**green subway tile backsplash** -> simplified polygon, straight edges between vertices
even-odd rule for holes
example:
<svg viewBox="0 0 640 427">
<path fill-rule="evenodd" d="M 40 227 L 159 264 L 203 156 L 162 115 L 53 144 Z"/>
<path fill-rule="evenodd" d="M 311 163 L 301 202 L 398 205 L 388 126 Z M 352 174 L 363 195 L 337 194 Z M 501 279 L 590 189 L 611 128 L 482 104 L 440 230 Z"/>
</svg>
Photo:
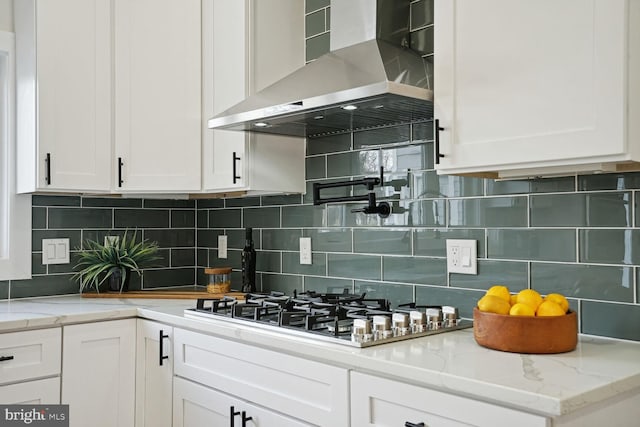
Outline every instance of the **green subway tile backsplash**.
<svg viewBox="0 0 640 427">
<path fill-rule="evenodd" d="M 342 254 L 328 254 L 328 276 L 339 277 L 360 279 L 381 280 L 381 257 L 368 255 Z"/>
<path fill-rule="evenodd" d="M 383 257 L 383 279 L 384 281 L 434 285 L 446 286 L 446 280 L 447 272 L 446 259 L 409 257 Z"/>
<path fill-rule="evenodd" d="M 508 287 L 511 292 L 517 292 L 528 287 L 528 283 L 529 271 L 527 262 L 498 261 L 482 260 L 478 260 L 478 275 L 450 274 L 450 286 L 464 288 L 471 288 L 475 289 L 486 290 L 495 285 L 503 285 Z"/>
<path fill-rule="evenodd" d="M 318 58 L 324 54 L 329 52 L 330 45 L 330 41 L 329 32 L 324 34 L 320 35 L 310 38 L 306 40 L 306 61 L 308 62 Z"/>
<path fill-rule="evenodd" d="M 629 264 L 640 265 L 640 230 L 628 229 L 584 229 L 579 231 L 579 240 L 580 262 L 591 263 L 620 264 Z"/>
<path fill-rule="evenodd" d="M 624 227 L 631 226 L 631 192 L 615 192 L 613 193 L 588 193 L 545 195 L 531 195 L 531 226 L 564 227 Z"/>
<path fill-rule="evenodd" d="M 622 302 L 634 302 L 633 277 L 633 272 L 631 268 L 627 267 L 569 264 L 531 263 L 531 287 L 543 294 L 558 292 L 568 297 L 577 298 L 595 299 Z"/>
<path fill-rule="evenodd" d="M 330 3 L 330 0 L 306 0 L 305 3 L 305 13 L 310 13 L 322 8 L 329 7 Z"/>
<path fill-rule="evenodd" d="M 280 207 L 263 207 L 261 208 L 251 208 L 243 209 L 243 227 L 262 228 L 272 228 L 280 226 Z"/>
<path fill-rule="evenodd" d="M 583 333 L 637 341 L 640 341 L 640 328 L 637 327 L 640 323 L 640 306 L 637 304 L 633 305 L 627 304 L 613 304 L 595 301 L 582 301 L 580 321 Z"/>
<path fill-rule="evenodd" d="M 640 172 L 632 172 L 628 173 L 600 174 L 578 176 L 578 189 L 582 191 L 607 190 L 619 190 L 640 189 Z"/>
<path fill-rule="evenodd" d="M 558 178 L 551 178 L 524 180 L 504 181 L 486 180 L 487 186 L 487 195 L 502 195 L 515 194 L 538 193 L 571 192 L 575 190 L 575 177 L 560 177 Z"/>
<path fill-rule="evenodd" d="M 348 151 L 351 149 L 352 134 L 348 133 L 341 134 L 315 138 L 308 138 L 307 143 L 307 154 L 310 155 L 323 154 Z"/>
<path fill-rule="evenodd" d="M 498 259 L 535 260 L 571 262 L 576 260 L 576 231 L 572 229 L 490 229 L 487 233 L 487 257 Z"/>
<path fill-rule="evenodd" d="M 70 229 L 93 228 L 111 228 L 113 221 L 112 209 L 85 208 L 81 209 L 75 208 L 48 208 L 48 227 L 54 229 Z"/>
<path fill-rule="evenodd" d="M 308 229 L 304 230 L 304 236 L 312 238 L 312 251 L 337 252 L 352 252 L 352 236 L 351 229 L 347 228 L 321 228 L 319 229 Z M 296 242 L 295 250 L 299 249 Z"/>
<path fill-rule="evenodd" d="M 311 37 L 322 33 L 326 31 L 325 25 L 326 19 L 325 15 L 326 9 L 322 9 L 315 12 L 309 14 L 305 16 L 305 37 Z"/>
<path fill-rule="evenodd" d="M 353 236 L 354 242 L 354 252 L 361 253 L 391 254 L 406 255 L 410 255 L 412 250 L 412 234 L 411 229 L 394 230 L 386 229 L 356 229 Z"/>
<path fill-rule="evenodd" d="M 399 305 L 413 300 L 413 288 L 414 287 L 400 284 L 390 284 L 378 282 L 358 281 L 356 280 L 354 284 L 354 289 L 356 294 L 366 294 L 366 298 L 379 299 L 387 299 L 395 308 Z"/>
<path fill-rule="evenodd" d="M 147 269 L 141 279 L 134 276 L 133 288 L 206 284 L 205 267 L 232 266 L 232 287 L 238 290 L 241 279 L 241 249 L 244 243 L 244 227 L 253 226 L 258 259 L 257 289 L 290 293 L 301 290 L 365 292 L 368 297 L 388 298 L 393 305 L 413 301 L 422 304 L 455 304 L 463 317 L 471 317 L 476 302 L 492 284 L 506 284 L 513 292 L 530 287 L 543 293 L 564 292 L 571 300 L 571 307 L 579 312 L 581 332 L 640 341 L 640 288 L 640 241 L 638 236 L 640 173 L 634 172 L 509 181 L 440 175 L 434 170 L 433 125 L 431 121 L 307 139 L 306 195 L 278 195 L 188 200 L 42 195 L 33 195 L 32 280 L 0 282 L 0 299 L 78 293 L 78 284 L 70 281 L 72 264 L 42 266 L 42 238 L 69 237 L 72 249 L 80 246 L 82 238 L 102 239 L 107 233 L 121 235 L 125 227 L 137 228 L 143 237 L 160 242 L 162 258 L 159 267 Z M 378 177 L 380 166 L 384 167 L 384 186 L 375 189 L 377 199 L 391 202 L 394 212 L 387 218 L 350 212 L 366 205 L 365 201 L 312 206 L 312 183 Z M 477 275 L 446 274 L 445 245 L 448 238 L 476 239 L 479 258 Z M 329 13 L 329 0 L 306 0 L 307 30 L 315 36 L 306 39 L 308 61 L 328 52 L 330 35 L 321 28 L 321 15 Z M 433 0 L 411 1 L 412 46 L 426 52 L 431 52 Z M 299 237 L 312 237 L 312 265 L 299 264 Z M 324 197 L 367 194 L 366 187 L 325 189 Z M 218 259 L 217 237 L 226 233 L 230 242 L 226 259 Z M 437 56 L 429 55 L 424 60 L 430 74 Z"/>
<path fill-rule="evenodd" d="M 455 227 L 527 227 L 527 197 L 490 197 L 492 198 L 458 199 L 449 199 L 448 212 L 449 225 Z"/>
</svg>

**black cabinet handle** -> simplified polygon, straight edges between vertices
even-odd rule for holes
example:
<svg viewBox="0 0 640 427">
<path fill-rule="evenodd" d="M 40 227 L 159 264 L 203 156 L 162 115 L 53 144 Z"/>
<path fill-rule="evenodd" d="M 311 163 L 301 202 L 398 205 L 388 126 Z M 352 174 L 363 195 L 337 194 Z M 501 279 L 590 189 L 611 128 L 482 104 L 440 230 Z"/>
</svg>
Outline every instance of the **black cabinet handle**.
<svg viewBox="0 0 640 427">
<path fill-rule="evenodd" d="M 240 413 L 239 411 L 235 411 L 235 407 L 231 405 L 230 410 L 230 427 L 234 427 L 235 423 L 234 421 L 236 416 L 239 415 L 240 415 Z"/>
<path fill-rule="evenodd" d="M 435 126 L 434 130 L 435 134 L 435 163 L 436 165 L 440 163 L 440 158 L 444 158 L 445 156 L 446 155 L 440 153 L 440 136 L 439 138 L 440 131 L 444 131 L 445 129 L 446 128 L 440 126 L 439 123 L 439 119 L 435 119 Z"/>
<path fill-rule="evenodd" d="M 251 418 L 253 417 L 247 417 L 246 415 L 246 411 L 242 411 L 242 415 L 241 413 L 242 419 L 242 427 L 247 427 L 246 422 L 253 419 Z"/>
<path fill-rule="evenodd" d="M 50 152 L 46 154 L 45 162 L 46 168 L 45 177 L 45 181 L 47 185 L 51 185 L 51 157 Z"/>
<path fill-rule="evenodd" d="M 122 187 L 123 182 L 122 177 L 122 172 L 123 162 L 121 157 L 118 157 L 118 187 Z"/>
<path fill-rule="evenodd" d="M 2 362 L 12 360 L 14 359 L 14 356 L 0 356 L 0 362 Z"/>
<path fill-rule="evenodd" d="M 159 365 L 163 367 L 163 360 L 169 359 L 169 355 L 163 355 L 163 340 L 170 337 L 167 335 L 163 334 L 163 330 L 159 330 Z"/>
<path fill-rule="evenodd" d="M 417 423 L 412 423 L 407 421 L 406 423 L 405 421 L 405 427 L 426 427 L 425 423 L 421 422 L 416 424 Z"/>
<path fill-rule="evenodd" d="M 236 184 L 236 181 L 242 177 L 240 176 L 238 176 L 237 173 L 237 168 L 236 163 L 239 159 L 240 160 L 242 159 L 236 155 L 236 152 L 233 152 L 233 177 L 233 184 Z"/>
</svg>

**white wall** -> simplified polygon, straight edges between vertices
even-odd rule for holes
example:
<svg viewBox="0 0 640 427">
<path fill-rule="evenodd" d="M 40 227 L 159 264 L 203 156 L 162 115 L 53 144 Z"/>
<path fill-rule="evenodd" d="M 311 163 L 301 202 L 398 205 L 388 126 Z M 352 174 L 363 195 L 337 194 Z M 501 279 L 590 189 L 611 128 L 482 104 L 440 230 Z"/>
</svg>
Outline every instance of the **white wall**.
<svg viewBox="0 0 640 427">
<path fill-rule="evenodd" d="M 0 0 L 0 31 L 7 31 L 14 32 L 13 19 L 13 0 Z"/>
</svg>

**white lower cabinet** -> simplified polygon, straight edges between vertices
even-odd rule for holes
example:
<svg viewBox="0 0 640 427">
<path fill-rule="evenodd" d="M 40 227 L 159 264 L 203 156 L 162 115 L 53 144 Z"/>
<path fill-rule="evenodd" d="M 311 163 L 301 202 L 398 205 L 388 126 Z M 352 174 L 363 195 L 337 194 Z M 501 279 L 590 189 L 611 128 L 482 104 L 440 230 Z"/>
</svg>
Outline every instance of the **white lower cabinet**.
<svg viewBox="0 0 640 427">
<path fill-rule="evenodd" d="M 454 427 L 472 426 L 483 427 L 548 427 L 548 418 L 521 412 L 515 410 L 412 385 L 356 372 L 351 372 L 351 427 L 399 427 L 403 426 Z"/>
<path fill-rule="evenodd" d="M 181 378 L 176 377 L 174 384 L 174 404 L 173 427 L 227 427 L 231 426 L 254 427 L 312 427 L 312 425 L 260 407 L 221 392 Z"/>
<path fill-rule="evenodd" d="M 0 334 L 0 404 L 59 404 L 60 398 L 61 329 L 57 328 L 17 332 Z"/>
<path fill-rule="evenodd" d="M 230 417 L 231 407 L 240 412 L 234 419 L 236 426 L 266 427 L 299 426 L 307 425 L 333 427 L 349 425 L 348 370 L 256 347 L 181 329 L 174 329 L 174 427 L 206 425 L 197 422 L 206 416 L 221 422 L 210 421 L 209 426 L 232 426 Z M 242 422 L 242 412 L 254 419 Z M 201 397 L 204 390 L 208 392 L 207 398 Z M 191 382 L 201 383 L 199 387 Z"/>
<path fill-rule="evenodd" d="M 5 404 L 15 404 L 26 405 L 31 404 L 35 405 L 46 404 L 56 404 L 60 403 L 60 377 L 24 382 L 10 385 L 0 386 L 0 403 Z"/>
<path fill-rule="evenodd" d="M 173 328 L 164 324 L 137 318 L 136 345 L 136 427 L 171 427 L 172 413 L 173 356 L 172 351 L 172 344 Z"/>
<path fill-rule="evenodd" d="M 62 404 L 69 404 L 70 427 L 134 427 L 135 389 L 135 356 L 136 318 L 74 325 L 63 326 L 63 350 L 61 400 Z"/>
</svg>

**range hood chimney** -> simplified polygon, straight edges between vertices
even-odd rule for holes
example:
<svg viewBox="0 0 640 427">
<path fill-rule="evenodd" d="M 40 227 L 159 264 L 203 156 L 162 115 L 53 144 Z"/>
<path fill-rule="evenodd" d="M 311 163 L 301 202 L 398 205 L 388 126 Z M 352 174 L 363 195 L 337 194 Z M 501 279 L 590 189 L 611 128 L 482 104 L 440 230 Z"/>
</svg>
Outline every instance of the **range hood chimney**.
<svg viewBox="0 0 640 427">
<path fill-rule="evenodd" d="M 431 79 L 424 61 L 418 53 L 408 48 L 409 44 L 410 0 L 331 0 L 331 13 L 330 52 L 313 61 L 208 121 L 208 128 L 258 132 L 303 137 L 316 137 L 429 119 L 433 117 L 433 96 Z"/>
</svg>

